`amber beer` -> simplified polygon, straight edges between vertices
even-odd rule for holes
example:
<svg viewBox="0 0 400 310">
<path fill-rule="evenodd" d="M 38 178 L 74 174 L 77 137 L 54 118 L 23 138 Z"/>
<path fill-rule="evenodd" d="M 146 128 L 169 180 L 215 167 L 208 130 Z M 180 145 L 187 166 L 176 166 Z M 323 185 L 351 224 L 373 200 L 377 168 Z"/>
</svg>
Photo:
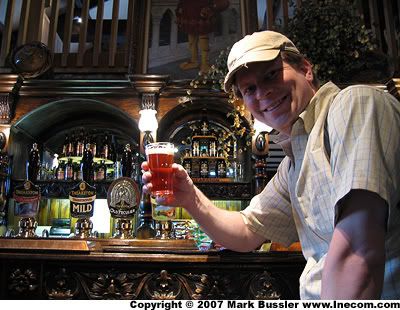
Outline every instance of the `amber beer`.
<svg viewBox="0 0 400 310">
<path fill-rule="evenodd" d="M 173 194 L 172 171 L 172 165 L 174 161 L 174 144 L 167 142 L 157 142 L 146 145 L 146 154 L 149 167 L 152 174 L 152 195 L 159 196 L 167 196 Z"/>
</svg>

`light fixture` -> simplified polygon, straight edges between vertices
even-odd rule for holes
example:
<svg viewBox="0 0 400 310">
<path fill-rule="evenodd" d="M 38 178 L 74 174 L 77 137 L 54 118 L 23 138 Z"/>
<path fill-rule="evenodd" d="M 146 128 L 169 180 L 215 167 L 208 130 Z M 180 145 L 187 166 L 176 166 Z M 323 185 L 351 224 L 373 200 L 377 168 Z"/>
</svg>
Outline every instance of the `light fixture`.
<svg viewBox="0 0 400 310">
<path fill-rule="evenodd" d="M 152 109 L 145 109 L 139 111 L 140 117 L 138 125 L 141 132 L 147 132 L 145 131 L 155 132 L 158 128 L 158 123 L 156 117 L 157 111 Z"/>
<path fill-rule="evenodd" d="M 139 111 L 140 117 L 138 125 L 140 131 L 144 133 L 143 140 L 143 146 L 148 145 L 146 144 L 154 142 L 154 138 L 153 135 L 156 131 L 158 127 L 158 123 L 156 117 L 156 115 L 157 111 L 152 109 L 144 109 Z"/>
</svg>

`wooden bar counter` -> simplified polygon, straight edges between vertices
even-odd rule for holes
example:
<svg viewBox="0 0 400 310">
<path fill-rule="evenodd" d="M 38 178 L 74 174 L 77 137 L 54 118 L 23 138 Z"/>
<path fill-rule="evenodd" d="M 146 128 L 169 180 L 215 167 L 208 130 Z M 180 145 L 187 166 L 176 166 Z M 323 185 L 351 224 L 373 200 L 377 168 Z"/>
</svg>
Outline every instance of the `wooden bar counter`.
<svg viewBox="0 0 400 310">
<path fill-rule="evenodd" d="M 67 239 L 56 239 L 40 238 L 32 239 L 0 238 L 0 299 L 186 299 L 298 299 L 298 279 L 304 267 L 304 258 L 300 252 L 262 252 L 240 253 L 224 250 L 198 251 L 192 240 L 163 240 Z"/>
</svg>

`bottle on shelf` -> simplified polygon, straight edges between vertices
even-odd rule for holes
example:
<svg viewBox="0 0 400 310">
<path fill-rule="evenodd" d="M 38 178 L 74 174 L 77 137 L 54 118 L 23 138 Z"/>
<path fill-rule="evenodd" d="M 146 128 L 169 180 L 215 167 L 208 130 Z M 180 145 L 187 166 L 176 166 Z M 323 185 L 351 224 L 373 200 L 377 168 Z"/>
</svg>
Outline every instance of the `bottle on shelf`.
<svg viewBox="0 0 400 310">
<path fill-rule="evenodd" d="M 49 179 L 49 168 L 48 163 L 41 163 L 40 166 L 38 179 L 41 180 L 45 180 Z"/>
<path fill-rule="evenodd" d="M 64 160 L 60 160 L 58 165 L 56 169 L 56 179 L 59 180 L 64 180 L 65 178 L 65 162 Z"/>
<path fill-rule="evenodd" d="M 93 134 L 93 135 L 88 138 L 88 141 L 91 152 L 93 156 L 93 157 L 97 157 L 97 136 Z"/>
<path fill-rule="evenodd" d="M 76 180 L 81 180 L 82 178 L 82 176 L 80 168 L 78 163 L 76 162 L 74 162 L 73 165 L 73 180 L 78 181 Z"/>
<path fill-rule="evenodd" d="M 110 144 L 108 135 L 107 132 L 104 136 L 103 142 L 102 145 L 101 158 L 108 159 L 109 159 L 110 153 Z"/>
<path fill-rule="evenodd" d="M 126 144 L 125 147 L 122 157 L 121 164 L 122 172 L 122 176 L 125 177 L 131 177 L 132 173 L 132 163 L 133 161 L 131 148 L 130 144 Z"/>
<path fill-rule="evenodd" d="M 110 148 L 109 157 L 106 159 L 112 160 L 110 161 L 115 162 L 117 158 L 117 149 L 116 145 L 115 136 L 113 135 L 111 135 L 111 139 Z"/>
<path fill-rule="evenodd" d="M 69 135 L 67 134 L 66 133 L 65 138 L 62 149 L 61 157 L 66 157 L 68 153 L 69 143 Z"/>
<path fill-rule="evenodd" d="M 75 154 L 75 133 L 72 133 L 71 137 L 70 137 L 67 149 L 67 153 L 66 156 L 69 157 L 74 156 Z"/>
<path fill-rule="evenodd" d="M 96 173 L 97 175 L 96 180 L 98 181 L 102 181 L 106 179 L 106 167 L 105 160 L 101 160 L 99 165 L 98 165 Z"/>
<path fill-rule="evenodd" d="M 73 163 L 72 158 L 69 158 L 65 166 L 64 172 L 65 170 L 64 176 L 65 180 L 73 180 Z"/>
<path fill-rule="evenodd" d="M 91 146 L 88 142 L 85 147 L 85 148 L 81 163 L 82 177 L 83 180 L 90 184 L 91 182 L 92 184 L 94 176 L 93 167 L 93 155 L 91 151 Z"/>
<path fill-rule="evenodd" d="M 33 145 L 29 153 L 29 156 L 27 164 L 27 172 L 26 170 L 27 175 L 27 179 L 33 182 L 37 181 L 39 175 L 40 165 L 40 157 L 37 143 L 33 143 Z"/>
<path fill-rule="evenodd" d="M 85 139 L 84 130 L 85 129 L 81 128 L 79 135 L 77 139 L 76 146 L 76 155 L 77 157 L 81 157 L 83 156 Z"/>
</svg>

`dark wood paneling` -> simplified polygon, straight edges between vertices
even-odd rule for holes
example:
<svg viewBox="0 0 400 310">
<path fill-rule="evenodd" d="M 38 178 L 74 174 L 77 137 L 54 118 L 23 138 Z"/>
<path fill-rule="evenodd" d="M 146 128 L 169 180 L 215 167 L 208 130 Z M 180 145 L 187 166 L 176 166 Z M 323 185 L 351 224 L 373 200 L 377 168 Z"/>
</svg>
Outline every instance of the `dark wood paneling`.
<svg viewBox="0 0 400 310">
<path fill-rule="evenodd" d="M 170 248 L 158 253 L 142 251 L 138 248 L 129 247 L 113 247 L 113 252 L 108 253 L 96 251 L 81 254 L 56 251 L 52 252 L 15 250 L 1 250 L 0 255 L 0 299 L 153 299 L 298 299 L 299 277 L 304 266 L 304 260 L 301 254 L 293 252 L 252 253 L 245 254 L 228 251 L 215 251 L 201 252 L 194 250 L 178 250 Z M 126 249 L 131 249 L 131 253 Z"/>
</svg>

